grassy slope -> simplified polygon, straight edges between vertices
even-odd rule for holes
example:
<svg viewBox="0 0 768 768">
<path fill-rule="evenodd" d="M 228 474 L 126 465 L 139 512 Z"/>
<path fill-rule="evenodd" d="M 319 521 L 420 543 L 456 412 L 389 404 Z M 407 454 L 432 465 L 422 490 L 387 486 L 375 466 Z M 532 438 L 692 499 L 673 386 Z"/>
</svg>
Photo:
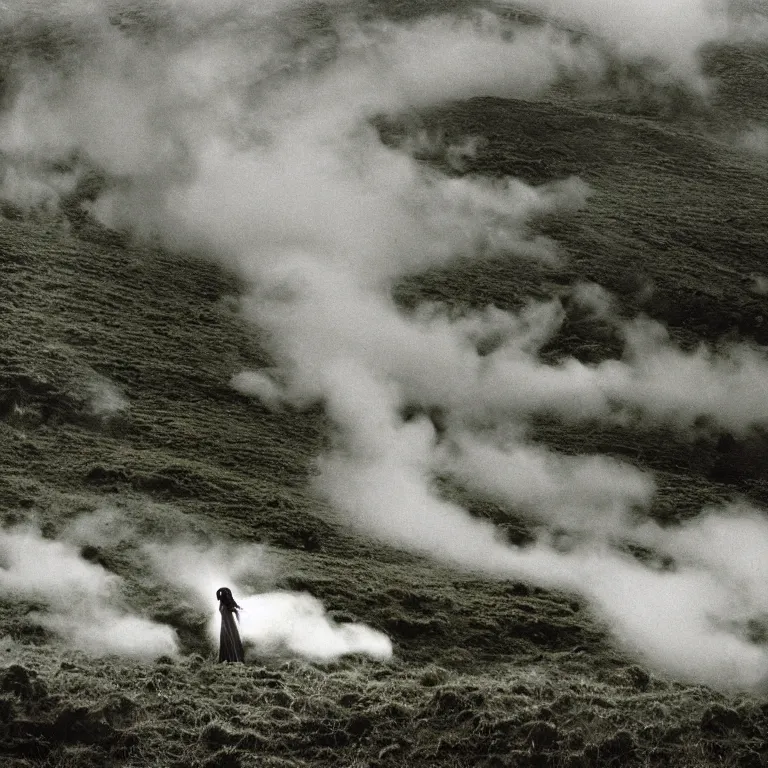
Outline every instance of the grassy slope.
<svg viewBox="0 0 768 768">
<path fill-rule="evenodd" d="M 211 664 L 198 617 L 136 577 L 130 550 L 105 546 L 98 559 L 131 581 L 133 602 L 149 614 L 175 622 L 190 653 L 182 662 L 141 665 L 115 660 L 94 662 L 54 648 L 25 617 L 26 605 L 0 603 L 0 633 L 9 632 L 6 670 L 0 670 L 1 747 L 10 765 L 287 765 L 291 764 L 398 765 L 648 765 L 761 764 L 768 756 L 763 734 L 768 712 L 752 697 L 730 698 L 652 677 L 617 652 L 585 607 L 570 598 L 449 572 L 349 535 L 307 491 L 313 458 L 325 437 L 320 414 L 270 413 L 228 388 L 230 374 L 265 361 L 256 341 L 231 310 L 237 284 L 217 268 L 188 258 L 125 245 L 119 238 L 82 224 L 68 233 L 54 223 L 0 219 L 0 413 L 0 509 L 8 522 L 36 512 L 51 534 L 73 515 L 107 502 L 118 505 L 149 533 L 187 525 L 201 534 L 269 542 L 281 550 L 283 566 L 276 585 L 311 590 L 340 618 L 358 618 L 390 632 L 398 658 L 385 666 L 352 659 L 328 667 L 276 660 L 235 670 Z M 664 104 L 520 103 L 476 99 L 419 117 L 452 133 L 487 137 L 472 171 L 512 173 L 536 182 L 577 172 L 598 190 L 588 209 L 573 219 L 546 222 L 570 258 L 564 270 L 555 271 L 513 261 L 463 267 L 402 283 L 398 292 L 405 303 L 417 296 L 463 303 L 514 306 L 528 294 L 545 295 L 579 279 L 595 279 L 620 294 L 628 315 L 640 310 L 666 321 L 682 343 L 728 335 L 765 341 L 765 299 L 749 293 L 750 273 L 760 270 L 768 220 L 764 195 L 768 164 L 744 158 L 711 136 L 730 113 L 764 117 L 768 101 L 753 83 L 768 59 L 762 50 L 711 53 L 710 66 L 726 78 L 716 110 L 705 121 L 670 116 Z M 691 442 L 655 431 L 565 429 L 543 420 L 538 429 L 543 439 L 562 450 L 597 450 L 624 456 L 659 473 L 657 514 L 675 518 L 737 493 L 768 502 L 762 436 L 735 445 L 730 473 L 717 473 L 713 437 Z M 617 346 L 609 331 L 573 316 L 549 351 L 553 356 L 570 353 L 589 359 Z M 82 383 L 94 371 L 119 383 L 132 403 L 128 412 L 104 423 L 88 414 Z M 475 501 L 475 511 L 497 517 L 507 513 Z"/>
</svg>

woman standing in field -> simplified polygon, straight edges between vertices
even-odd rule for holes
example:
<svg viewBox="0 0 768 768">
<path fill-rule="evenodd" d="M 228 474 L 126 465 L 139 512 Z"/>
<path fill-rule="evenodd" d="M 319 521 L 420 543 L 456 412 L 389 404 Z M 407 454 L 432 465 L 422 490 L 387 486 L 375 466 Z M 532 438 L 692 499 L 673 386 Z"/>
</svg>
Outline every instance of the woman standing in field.
<svg viewBox="0 0 768 768">
<path fill-rule="evenodd" d="M 216 596 L 219 601 L 219 611 L 221 615 L 221 623 L 219 657 L 219 662 L 244 662 L 244 652 L 237 625 L 239 621 L 239 613 L 240 607 L 236 602 L 229 588 L 223 587 L 217 590 Z"/>
</svg>

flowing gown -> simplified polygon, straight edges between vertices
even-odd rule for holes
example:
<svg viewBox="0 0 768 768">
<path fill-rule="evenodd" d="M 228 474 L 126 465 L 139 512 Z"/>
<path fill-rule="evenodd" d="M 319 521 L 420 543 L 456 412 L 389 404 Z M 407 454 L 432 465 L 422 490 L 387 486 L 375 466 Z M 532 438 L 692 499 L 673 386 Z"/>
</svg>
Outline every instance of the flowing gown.
<svg viewBox="0 0 768 768">
<path fill-rule="evenodd" d="M 224 603 L 220 603 L 219 609 L 221 616 L 221 623 L 219 657 L 219 662 L 244 662 L 244 649 L 240 638 L 236 620 L 235 611 L 229 609 Z"/>
</svg>

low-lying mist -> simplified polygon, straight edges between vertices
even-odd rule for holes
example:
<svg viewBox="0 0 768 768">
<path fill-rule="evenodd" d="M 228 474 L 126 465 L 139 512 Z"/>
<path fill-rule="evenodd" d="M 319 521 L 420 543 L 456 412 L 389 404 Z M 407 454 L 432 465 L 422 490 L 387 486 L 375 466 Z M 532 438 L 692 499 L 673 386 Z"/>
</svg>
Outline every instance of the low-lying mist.
<svg viewBox="0 0 768 768">
<path fill-rule="evenodd" d="M 180 644 L 175 628 L 144 614 L 138 607 L 127 582 L 92 557 L 115 546 L 132 553 L 132 561 L 157 587 L 180 599 L 180 607 L 187 607 L 202 618 L 210 646 L 215 649 L 219 640 L 218 587 L 228 585 L 234 589 L 241 607 L 241 635 L 248 655 L 283 657 L 297 656 L 318 661 L 330 661 L 349 654 L 361 654 L 384 660 L 392 655 L 392 643 L 386 635 L 360 623 L 339 623 L 326 613 L 322 603 L 310 594 L 273 589 L 271 585 L 282 568 L 280 559 L 260 546 L 209 541 L 194 541 L 141 531 L 123 509 L 105 508 L 73 518 L 55 540 L 44 536 L 35 524 L 20 524 L 0 531 L 0 600 L 23 600 L 33 608 L 24 620 L 49 631 L 67 645 L 97 656 L 117 655 L 146 659 L 179 654 Z"/>
</svg>

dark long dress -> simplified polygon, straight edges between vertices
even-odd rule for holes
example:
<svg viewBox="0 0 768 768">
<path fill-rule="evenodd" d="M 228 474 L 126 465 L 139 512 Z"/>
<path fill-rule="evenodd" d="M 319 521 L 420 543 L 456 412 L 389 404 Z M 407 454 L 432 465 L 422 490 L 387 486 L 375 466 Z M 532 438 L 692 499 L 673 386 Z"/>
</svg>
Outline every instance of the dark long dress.
<svg viewBox="0 0 768 768">
<path fill-rule="evenodd" d="M 217 591 L 217 597 L 220 602 L 219 609 L 221 616 L 221 623 L 219 657 L 219 662 L 244 662 L 244 651 L 237 624 L 239 607 L 228 588 L 222 588 Z"/>
</svg>

